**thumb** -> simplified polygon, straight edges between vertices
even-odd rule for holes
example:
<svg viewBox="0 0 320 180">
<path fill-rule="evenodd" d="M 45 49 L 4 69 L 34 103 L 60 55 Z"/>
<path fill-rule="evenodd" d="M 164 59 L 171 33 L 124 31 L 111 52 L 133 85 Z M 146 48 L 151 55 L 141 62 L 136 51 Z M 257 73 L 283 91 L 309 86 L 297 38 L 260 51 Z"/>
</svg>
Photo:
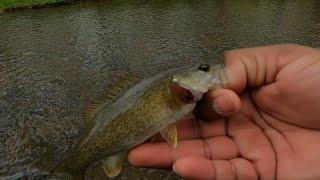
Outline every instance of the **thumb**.
<svg viewBox="0 0 320 180">
<path fill-rule="evenodd" d="M 240 111 L 241 107 L 241 102 L 239 97 L 234 91 L 227 89 L 220 89 L 213 91 L 209 91 L 202 100 L 199 101 L 195 109 L 195 114 L 197 118 L 202 119 L 204 120 L 213 118 L 219 116 L 219 117 L 224 116 L 230 116 L 230 115 Z"/>
<path fill-rule="evenodd" d="M 246 89 L 251 88 L 255 88 L 274 82 L 279 71 L 291 61 L 305 53 L 311 52 L 312 48 L 297 45 L 287 44 L 282 45 L 278 45 L 259 47 L 234 50 L 225 53 L 224 60 L 226 70 L 226 74 L 228 81 L 226 89 L 220 89 L 213 91 L 209 91 L 198 104 L 195 110 L 196 118 L 205 119 L 211 119 L 217 116 L 228 116 L 241 110 L 241 102 L 239 96 L 236 94 L 241 94 Z"/>
<path fill-rule="evenodd" d="M 227 88 L 232 90 L 239 94 L 246 88 L 256 88 L 266 84 L 269 84 L 275 82 L 278 72 L 282 69 L 292 61 L 315 50 L 313 48 L 292 44 L 282 44 L 278 45 L 266 46 L 250 48 L 233 50 L 225 53 L 224 57 L 224 61 L 226 69 L 226 74 L 229 82 Z"/>
</svg>

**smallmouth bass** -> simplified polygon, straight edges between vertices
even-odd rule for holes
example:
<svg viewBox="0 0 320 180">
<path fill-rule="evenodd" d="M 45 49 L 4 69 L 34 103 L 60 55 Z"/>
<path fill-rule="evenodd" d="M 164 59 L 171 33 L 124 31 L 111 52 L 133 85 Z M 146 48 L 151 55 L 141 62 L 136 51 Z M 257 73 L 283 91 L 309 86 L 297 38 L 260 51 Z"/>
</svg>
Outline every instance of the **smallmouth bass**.
<svg viewBox="0 0 320 180">
<path fill-rule="evenodd" d="M 121 172 L 121 168 L 126 158 L 127 150 L 145 141 L 157 133 L 160 132 L 166 141 L 175 147 L 178 143 L 177 134 L 177 130 L 174 124 L 177 120 L 181 119 L 191 114 L 197 103 L 210 88 L 216 88 L 222 85 L 226 79 L 223 72 L 222 66 L 216 65 L 203 64 L 199 65 L 190 65 L 183 67 L 170 69 L 159 73 L 149 78 L 139 81 L 131 74 L 125 77 L 107 93 L 107 98 L 102 103 L 90 105 L 86 110 L 83 117 L 86 122 L 88 132 L 83 139 L 75 147 L 68 157 L 55 168 L 55 172 L 67 172 L 77 177 L 82 176 L 87 167 L 96 161 L 102 160 L 102 167 L 105 173 L 109 177 L 115 177 Z"/>
</svg>

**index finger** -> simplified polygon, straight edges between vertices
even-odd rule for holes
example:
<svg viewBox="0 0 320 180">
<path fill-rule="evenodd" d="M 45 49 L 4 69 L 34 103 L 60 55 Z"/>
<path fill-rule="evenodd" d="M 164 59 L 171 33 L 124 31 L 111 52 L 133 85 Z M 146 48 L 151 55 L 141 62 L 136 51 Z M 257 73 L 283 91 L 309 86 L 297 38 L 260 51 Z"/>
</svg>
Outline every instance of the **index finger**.
<svg viewBox="0 0 320 180">
<path fill-rule="evenodd" d="M 226 136 L 219 136 L 206 139 L 199 139 L 187 140 L 179 141 L 178 145 L 175 149 L 166 142 L 150 143 L 146 143 L 139 146 L 131 150 L 128 155 L 128 159 L 130 163 L 136 166 L 150 167 L 161 168 L 170 168 L 175 161 L 183 157 L 193 156 L 194 157 L 200 157 L 208 159 L 231 159 L 237 157 L 238 153 L 237 147 L 232 139 Z"/>
</svg>

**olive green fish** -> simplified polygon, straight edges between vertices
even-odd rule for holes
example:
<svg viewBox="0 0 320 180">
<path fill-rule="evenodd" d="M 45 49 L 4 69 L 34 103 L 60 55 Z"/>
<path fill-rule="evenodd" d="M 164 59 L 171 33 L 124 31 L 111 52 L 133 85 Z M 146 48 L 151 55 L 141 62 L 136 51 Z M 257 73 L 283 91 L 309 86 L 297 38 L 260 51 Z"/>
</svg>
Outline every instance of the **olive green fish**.
<svg viewBox="0 0 320 180">
<path fill-rule="evenodd" d="M 107 92 L 107 98 L 101 103 L 91 105 L 86 109 L 83 117 L 86 122 L 88 128 L 88 132 L 67 158 L 58 165 L 55 171 L 62 172 L 67 172 L 75 176 L 83 176 L 83 173 L 89 165 L 97 161 L 102 160 L 102 167 L 105 173 L 109 177 L 115 177 L 121 172 L 121 168 L 126 158 L 127 150 L 145 141 L 157 133 L 160 132 L 164 138 L 174 147 L 178 145 L 177 130 L 174 124 L 176 121 L 191 114 L 197 103 L 210 88 L 216 88 L 222 85 L 225 81 L 222 66 L 216 65 L 202 64 L 170 69 L 143 80 L 139 81 L 134 75 L 128 74 L 115 86 Z"/>
</svg>

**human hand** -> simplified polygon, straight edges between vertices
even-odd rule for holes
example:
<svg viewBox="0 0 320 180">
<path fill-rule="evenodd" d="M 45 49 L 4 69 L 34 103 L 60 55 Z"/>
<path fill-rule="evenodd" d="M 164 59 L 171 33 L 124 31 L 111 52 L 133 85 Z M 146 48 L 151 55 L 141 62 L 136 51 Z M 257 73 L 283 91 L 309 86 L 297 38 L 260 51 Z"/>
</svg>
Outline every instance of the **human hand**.
<svg viewBox="0 0 320 180">
<path fill-rule="evenodd" d="M 172 167 L 176 173 L 188 179 L 316 179 L 320 178 L 320 124 L 320 51 L 315 49 L 296 45 L 276 45 L 263 47 L 235 50 L 225 53 L 226 70 L 229 81 L 228 88 L 209 92 L 198 106 L 199 118 L 207 121 L 193 120 L 184 120 L 177 123 L 179 139 L 178 148 L 172 148 L 166 142 L 146 143 L 131 150 L 129 154 L 129 160 L 133 165 L 146 167 L 167 168 Z M 221 118 L 216 118 L 218 114 Z"/>
</svg>

